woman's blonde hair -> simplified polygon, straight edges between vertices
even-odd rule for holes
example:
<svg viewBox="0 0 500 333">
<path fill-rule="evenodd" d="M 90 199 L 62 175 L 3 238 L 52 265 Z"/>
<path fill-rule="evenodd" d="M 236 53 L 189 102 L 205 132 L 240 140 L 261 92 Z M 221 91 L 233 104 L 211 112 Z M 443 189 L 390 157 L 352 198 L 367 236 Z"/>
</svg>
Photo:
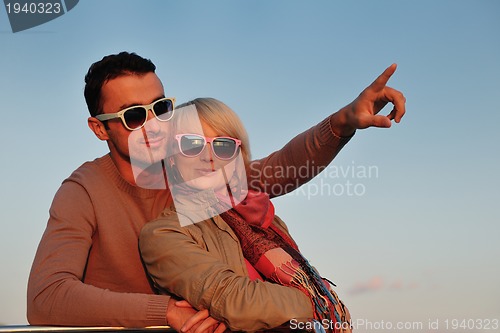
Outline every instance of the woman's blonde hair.
<svg viewBox="0 0 500 333">
<path fill-rule="evenodd" d="M 197 98 L 195 99 L 177 106 L 178 109 L 190 105 L 195 105 L 199 118 L 222 136 L 229 136 L 241 140 L 241 152 L 246 169 L 248 168 L 251 158 L 251 156 L 248 135 L 243 124 L 237 114 L 223 102 L 213 98 Z"/>
</svg>

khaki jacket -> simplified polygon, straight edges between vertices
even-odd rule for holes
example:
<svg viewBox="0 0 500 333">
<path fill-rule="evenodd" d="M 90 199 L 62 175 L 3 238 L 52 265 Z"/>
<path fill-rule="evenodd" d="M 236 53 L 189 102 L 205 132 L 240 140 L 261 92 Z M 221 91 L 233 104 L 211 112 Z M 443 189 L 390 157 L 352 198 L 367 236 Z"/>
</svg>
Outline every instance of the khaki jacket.
<svg viewBox="0 0 500 333">
<path fill-rule="evenodd" d="M 294 318 L 302 321 L 313 317 L 312 306 L 308 297 L 297 289 L 268 282 L 250 280 L 239 242 L 233 231 L 219 215 L 201 222 L 181 227 L 175 210 L 171 208 L 164 211 L 159 218 L 146 224 L 142 230 L 139 243 L 143 259 L 156 287 L 162 292 L 176 295 L 186 300 L 197 309 L 208 309 L 212 317 L 225 323 L 233 331 L 253 331 L 269 329 L 280 325 Z M 287 229 L 283 221 L 276 216 L 274 223 L 288 233 Z"/>
</svg>

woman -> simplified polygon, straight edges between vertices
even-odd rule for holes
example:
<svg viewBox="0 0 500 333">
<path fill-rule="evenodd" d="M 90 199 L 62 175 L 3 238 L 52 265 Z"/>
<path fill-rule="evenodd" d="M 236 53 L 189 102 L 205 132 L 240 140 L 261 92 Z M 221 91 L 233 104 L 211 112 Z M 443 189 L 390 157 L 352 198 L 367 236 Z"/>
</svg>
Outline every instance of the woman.
<svg viewBox="0 0 500 333">
<path fill-rule="evenodd" d="M 275 215 L 273 206 L 267 194 L 249 191 L 246 182 L 245 169 L 249 166 L 250 154 L 247 134 L 237 115 L 222 102 L 208 98 L 200 98 L 179 106 L 172 130 L 172 145 L 169 149 L 166 165 L 166 172 L 175 207 L 168 207 L 158 219 L 145 225 L 140 236 L 141 253 L 149 273 L 155 284 L 161 291 L 179 296 L 198 309 L 208 309 L 212 317 L 223 322 L 233 331 L 249 331 L 268 330 L 293 320 L 302 323 L 301 328 L 310 328 L 312 320 L 328 331 L 343 332 L 349 331 L 349 313 L 337 296 L 302 256 L 283 222 Z"/>
</svg>

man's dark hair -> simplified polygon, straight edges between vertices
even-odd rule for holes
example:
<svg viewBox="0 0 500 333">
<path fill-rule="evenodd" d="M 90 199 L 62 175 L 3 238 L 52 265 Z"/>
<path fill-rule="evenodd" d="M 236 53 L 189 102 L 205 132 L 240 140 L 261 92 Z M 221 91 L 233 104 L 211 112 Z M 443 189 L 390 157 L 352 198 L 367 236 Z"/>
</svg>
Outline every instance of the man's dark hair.
<svg viewBox="0 0 500 333">
<path fill-rule="evenodd" d="M 148 59 L 143 58 L 135 53 L 121 52 L 121 53 L 106 56 L 101 60 L 91 65 L 85 77 L 85 83 L 84 96 L 91 116 L 95 116 L 102 113 L 101 94 L 101 89 L 105 82 L 123 75 L 139 74 L 139 75 L 151 72 L 155 72 L 156 66 Z"/>
</svg>

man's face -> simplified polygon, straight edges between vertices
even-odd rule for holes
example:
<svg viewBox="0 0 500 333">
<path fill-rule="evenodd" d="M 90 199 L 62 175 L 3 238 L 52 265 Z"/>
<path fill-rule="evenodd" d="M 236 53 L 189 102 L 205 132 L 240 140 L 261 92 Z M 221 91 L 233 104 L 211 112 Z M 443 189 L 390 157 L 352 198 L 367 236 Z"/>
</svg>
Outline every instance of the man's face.
<svg viewBox="0 0 500 333">
<path fill-rule="evenodd" d="M 123 167 L 137 166 L 145 168 L 165 158 L 169 122 L 160 122 L 154 116 L 151 110 L 148 110 L 148 120 L 144 127 L 138 130 L 131 131 L 127 129 L 119 118 L 107 121 L 109 138 L 108 143 L 112 157 L 119 170 L 123 170 Z M 164 97 L 164 90 L 161 82 L 155 73 L 150 72 L 142 75 L 124 75 L 108 81 L 104 84 L 101 90 L 103 113 L 115 113 L 129 107 L 137 105 L 147 105 L 160 98 Z"/>
</svg>

